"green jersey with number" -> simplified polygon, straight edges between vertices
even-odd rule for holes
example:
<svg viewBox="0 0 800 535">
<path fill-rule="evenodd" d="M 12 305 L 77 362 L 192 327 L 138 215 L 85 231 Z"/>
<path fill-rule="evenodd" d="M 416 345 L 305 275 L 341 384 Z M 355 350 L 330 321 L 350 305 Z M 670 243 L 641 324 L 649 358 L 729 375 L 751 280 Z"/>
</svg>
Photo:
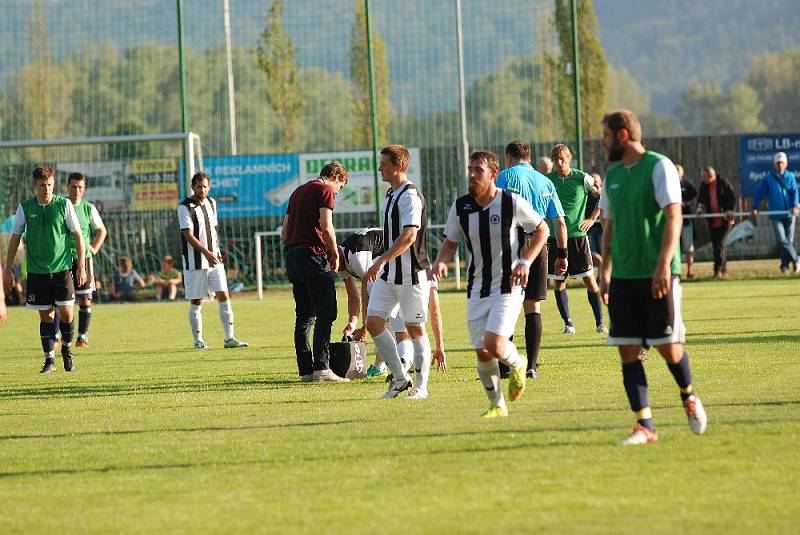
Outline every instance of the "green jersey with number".
<svg viewBox="0 0 800 535">
<path fill-rule="evenodd" d="M 554 185 L 563 208 L 568 237 L 577 237 L 587 235 L 579 227 L 584 218 L 589 193 L 586 188 L 587 173 L 573 168 L 567 177 L 560 177 L 557 171 L 553 171 L 547 175 Z M 548 220 L 551 236 L 555 236 L 555 227 L 552 221 Z"/>
<path fill-rule="evenodd" d="M 612 255 L 612 277 L 624 279 L 641 279 L 652 278 L 655 272 L 662 242 L 666 218 L 662 208 L 657 201 L 653 178 L 654 168 L 665 156 L 648 150 L 637 163 L 628 168 L 619 163 L 609 168 L 604 183 L 604 193 L 607 197 L 611 213 L 612 229 L 611 251 Z M 680 259 L 679 244 L 677 241 L 670 267 L 672 274 L 680 275 Z"/>
<path fill-rule="evenodd" d="M 70 247 L 70 238 L 71 234 L 66 222 L 67 199 L 59 196 L 53 196 L 52 202 L 43 206 L 39 204 L 36 197 L 29 198 L 20 203 L 25 216 L 25 236 L 27 267 L 29 273 L 40 274 L 50 274 L 65 271 L 71 268 L 73 256 Z"/>
</svg>

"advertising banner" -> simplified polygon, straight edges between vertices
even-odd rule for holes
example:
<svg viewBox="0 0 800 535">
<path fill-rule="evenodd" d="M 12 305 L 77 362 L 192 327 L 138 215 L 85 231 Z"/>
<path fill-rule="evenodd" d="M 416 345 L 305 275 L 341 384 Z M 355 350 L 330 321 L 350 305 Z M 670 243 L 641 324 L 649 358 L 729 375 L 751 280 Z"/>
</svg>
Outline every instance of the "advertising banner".
<svg viewBox="0 0 800 535">
<path fill-rule="evenodd" d="M 218 217 L 223 218 L 284 215 L 288 204 L 288 199 L 295 187 L 299 185 L 298 170 L 298 157 L 295 153 L 286 155 L 254 155 L 207 157 L 203 159 L 204 172 L 211 177 L 211 195 L 217 202 Z"/>
<path fill-rule="evenodd" d="M 177 159 L 160 158 L 162 159 L 132 160 L 129 166 L 128 174 L 132 187 L 132 207 L 134 211 L 171 210 L 175 209 L 179 202 L 178 193 L 178 175 L 179 167 Z"/>
<path fill-rule="evenodd" d="M 336 213 L 374 212 L 376 206 L 373 168 L 372 163 L 373 155 L 372 151 L 345 151 L 338 152 L 299 154 L 300 179 L 303 183 L 318 176 L 322 168 L 328 163 L 335 161 L 341 162 L 348 171 L 349 178 L 347 186 L 341 190 L 336 199 Z M 420 154 L 419 148 L 409 148 L 411 160 L 407 174 L 410 181 L 420 186 L 422 185 Z M 379 201 L 383 199 L 389 185 L 382 181 L 379 176 Z"/>
<path fill-rule="evenodd" d="M 800 176 L 800 134 L 784 134 L 778 135 L 761 134 L 757 135 L 740 135 L 740 172 L 742 195 L 746 197 L 753 197 L 761 181 L 766 173 L 773 169 L 773 157 L 778 152 L 786 153 L 789 161 L 788 170 L 792 171 L 796 176 Z"/>
<path fill-rule="evenodd" d="M 67 185 L 67 178 L 70 173 L 77 172 L 81 173 L 87 177 L 87 186 L 84 198 L 96 205 L 101 212 L 121 212 L 130 210 L 130 189 L 125 173 L 125 164 L 121 161 L 88 161 L 84 162 L 60 162 L 56 164 L 56 171 L 58 175 L 58 184 Z"/>
</svg>

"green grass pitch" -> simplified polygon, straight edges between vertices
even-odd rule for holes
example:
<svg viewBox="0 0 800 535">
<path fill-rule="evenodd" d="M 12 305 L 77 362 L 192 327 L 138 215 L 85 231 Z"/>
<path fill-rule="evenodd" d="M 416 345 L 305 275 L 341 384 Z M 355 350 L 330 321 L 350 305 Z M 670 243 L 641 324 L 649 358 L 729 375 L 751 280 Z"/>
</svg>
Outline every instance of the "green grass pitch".
<svg viewBox="0 0 800 535">
<path fill-rule="evenodd" d="M 796 533 L 800 512 L 800 352 L 798 279 L 785 279 L 684 283 L 684 310 L 696 387 L 709 413 L 709 429 L 703 437 L 691 435 L 672 379 L 662 359 L 653 351 L 646 365 L 659 444 L 627 448 L 615 445 L 632 426 L 616 354 L 595 332 L 583 289 L 569 289 L 577 336 L 564 337 L 552 297 L 545 304 L 541 376 L 511 408 L 509 418 L 488 422 L 477 417 L 488 406 L 476 374 L 466 331 L 464 293 L 442 291 L 449 372 L 432 374 L 428 401 L 377 400 L 386 387 L 376 379 L 340 385 L 299 383 L 292 350 L 293 304 L 288 290 L 268 290 L 263 303 L 247 297 L 234 300 L 238 337 L 251 343 L 250 349 L 223 350 L 216 302 L 203 306 L 209 352 L 192 350 L 185 304 L 95 305 L 89 348 L 76 350 L 76 373 L 54 372 L 42 377 L 36 313 L 14 307 L 0 333 L 0 533 L 240 533 L 245 532 L 408 533 Z"/>
</svg>

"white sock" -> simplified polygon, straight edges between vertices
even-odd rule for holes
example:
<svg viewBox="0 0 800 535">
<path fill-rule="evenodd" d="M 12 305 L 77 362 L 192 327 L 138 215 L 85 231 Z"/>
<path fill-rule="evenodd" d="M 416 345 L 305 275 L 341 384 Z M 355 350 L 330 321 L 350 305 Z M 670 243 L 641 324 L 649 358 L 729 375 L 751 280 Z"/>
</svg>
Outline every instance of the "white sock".
<svg viewBox="0 0 800 535">
<path fill-rule="evenodd" d="M 497 358 L 503 362 L 512 369 L 516 369 L 522 366 L 526 365 L 526 360 L 521 357 L 518 352 L 516 347 L 513 342 L 507 341 L 506 344 L 506 350 L 504 355 Z"/>
<path fill-rule="evenodd" d="M 404 364 L 406 369 L 410 369 L 414 361 L 414 347 L 410 339 L 406 339 L 396 343 L 398 354 L 401 360 Z"/>
<path fill-rule="evenodd" d="M 393 337 L 388 329 L 384 329 L 383 331 L 373 338 L 376 348 L 392 372 L 396 381 L 403 379 L 407 380 L 408 377 L 402 365 L 395 341 Z"/>
<path fill-rule="evenodd" d="M 422 336 L 411 340 L 414 351 L 415 387 L 427 390 L 431 361 L 431 349 L 427 333 L 424 331 Z"/>
<path fill-rule="evenodd" d="M 230 300 L 229 300 L 219 302 L 219 315 L 223 330 L 224 336 L 224 340 L 229 340 L 234 338 L 234 317 Z"/>
<path fill-rule="evenodd" d="M 188 318 L 189 316 L 189 321 L 192 331 L 193 338 L 195 343 L 202 340 L 202 317 L 201 313 L 202 305 L 198 305 L 190 304 Z"/>
<path fill-rule="evenodd" d="M 500 384 L 499 365 L 497 359 L 493 359 L 487 363 L 480 360 L 476 360 L 476 366 L 479 378 L 484 388 L 486 394 L 491 404 L 496 406 L 505 407 L 505 402 Z"/>
</svg>

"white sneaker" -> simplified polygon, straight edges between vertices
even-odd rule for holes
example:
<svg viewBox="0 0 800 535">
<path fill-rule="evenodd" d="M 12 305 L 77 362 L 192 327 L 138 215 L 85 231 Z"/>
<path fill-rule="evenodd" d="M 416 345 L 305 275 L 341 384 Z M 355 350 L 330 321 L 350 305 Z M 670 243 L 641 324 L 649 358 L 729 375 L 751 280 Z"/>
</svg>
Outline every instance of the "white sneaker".
<svg viewBox="0 0 800 535">
<path fill-rule="evenodd" d="M 350 380 L 346 378 L 341 377 L 335 374 L 332 370 L 328 369 L 322 370 L 316 370 L 313 372 L 311 382 L 349 382 Z"/>
<path fill-rule="evenodd" d="M 657 434 L 648 430 L 648 429 L 637 423 L 633 428 L 633 430 L 629 436 L 617 443 L 621 446 L 640 445 L 657 442 L 658 438 Z"/>
<path fill-rule="evenodd" d="M 563 334 L 568 335 L 572 335 L 576 334 L 576 330 L 574 326 L 570 325 L 566 325 L 562 333 Z"/>
<path fill-rule="evenodd" d="M 412 400 L 428 399 L 428 393 L 427 389 L 416 387 L 411 391 L 407 397 L 407 399 Z"/>
<path fill-rule="evenodd" d="M 604 324 L 600 324 L 596 326 L 596 331 L 597 333 L 606 334 L 606 335 L 610 333 L 609 332 L 607 328 L 606 328 Z"/>
<path fill-rule="evenodd" d="M 693 433 L 699 435 L 704 433 L 707 425 L 707 416 L 700 398 L 694 395 L 684 402 L 684 407 L 688 417 L 688 422 Z"/>
<path fill-rule="evenodd" d="M 398 381 L 392 381 L 388 390 L 380 399 L 385 400 L 392 399 L 398 396 L 402 392 L 410 388 L 412 384 L 410 380 L 406 379 L 401 379 Z"/>
</svg>

